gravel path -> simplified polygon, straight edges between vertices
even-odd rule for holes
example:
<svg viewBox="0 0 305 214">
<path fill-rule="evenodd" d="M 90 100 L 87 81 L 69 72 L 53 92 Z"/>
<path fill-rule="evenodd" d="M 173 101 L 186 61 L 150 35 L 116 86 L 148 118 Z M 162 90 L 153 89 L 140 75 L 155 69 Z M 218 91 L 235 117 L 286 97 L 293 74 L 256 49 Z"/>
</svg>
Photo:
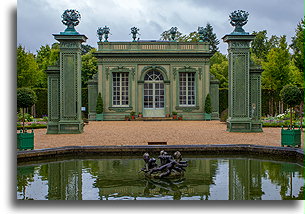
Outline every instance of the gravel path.
<svg viewBox="0 0 305 214">
<path fill-rule="evenodd" d="M 35 130 L 35 149 L 39 149 L 66 146 L 88 146 L 121 145 L 147 145 L 148 142 L 167 142 L 168 145 L 186 144 L 252 144 L 268 146 L 280 146 L 280 128 L 264 128 L 262 133 L 232 133 L 226 132 L 226 124 L 218 121 L 101 121 L 103 122 L 90 121 L 89 124 L 84 127 L 84 133 L 80 134 L 62 134 L 58 135 L 50 134 L 46 134 L 46 129 L 39 129 Z M 304 142 L 302 137 L 302 148 Z"/>
</svg>

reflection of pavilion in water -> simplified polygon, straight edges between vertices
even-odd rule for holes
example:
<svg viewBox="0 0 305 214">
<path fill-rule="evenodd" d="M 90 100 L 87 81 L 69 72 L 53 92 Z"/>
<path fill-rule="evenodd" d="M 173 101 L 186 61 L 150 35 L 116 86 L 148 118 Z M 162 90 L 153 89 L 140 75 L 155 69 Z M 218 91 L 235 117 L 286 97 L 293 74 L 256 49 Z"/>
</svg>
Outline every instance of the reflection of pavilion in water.
<svg viewBox="0 0 305 214">
<path fill-rule="evenodd" d="M 211 189 L 215 184 L 216 176 L 217 178 L 220 163 L 218 159 L 190 159 L 188 168 L 183 179 L 177 180 L 157 180 L 145 179 L 143 175 L 138 174 L 138 170 L 143 166 L 143 160 L 115 159 L 104 159 L 95 161 L 79 160 L 66 161 L 49 163 L 38 167 L 26 167 L 27 172 L 23 173 L 23 177 L 18 177 L 17 185 L 19 193 L 25 191 L 29 182 L 33 181 L 34 171 L 38 173 L 42 180 L 48 180 L 48 186 L 47 199 L 52 200 L 80 200 L 84 199 L 83 192 L 84 185 L 87 181 L 84 175 L 86 172 L 90 177 L 89 188 L 97 188 L 95 199 L 128 198 L 138 199 L 152 197 L 168 197 L 177 200 L 183 198 L 192 197 L 195 199 L 209 199 L 211 195 Z M 227 163 L 229 168 L 228 171 L 228 176 L 220 180 L 228 180 L 228 200 L 260 200 L 264 194 L 262 190 L 262 180 L 268 177 L 273 184 L 279 186 L 280 190 L 279 194 L 284 199 L 289 199 L 304 198 L 304 186 L 297 190 L 298 195 L 292 195 L 292 178 L 297 172 L 302 178 L 304 175 L 302 169 L 288 163 L 268 162 L 246 159 L 229 159 Z"/>
</svg>

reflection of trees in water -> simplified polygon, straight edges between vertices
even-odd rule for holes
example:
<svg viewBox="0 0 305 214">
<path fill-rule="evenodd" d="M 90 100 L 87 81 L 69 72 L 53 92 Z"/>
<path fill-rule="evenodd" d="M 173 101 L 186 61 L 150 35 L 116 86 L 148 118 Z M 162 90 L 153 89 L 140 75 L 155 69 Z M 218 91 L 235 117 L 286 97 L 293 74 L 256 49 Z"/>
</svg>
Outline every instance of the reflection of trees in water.
<svg viewBox="0 0 305 214">
<path fill-rule="evenodd" d="M 283 200 L 304 200 L 304 185 L 300 188 L 298 196 L 293 196 L 292 191 L 293 191 L 293 187 L 292 182 L 294 176 L 295 178 L 297 173 L 299 177 L 300 178 L 304 178 L 304 168 L 299 166 L 295 164 L 287 163 L 281 163 L 273 162 L 269 161 L 271 162 L 263 162 L 262 165 L 265 172 L 265 177 L 268 177 L 273 184 L 280 186 L 280 194 Z"/>
<path fill-rule="evenodd" d="M 34 175 L 35 167 L 33 166 L 23 166 L 21 167 L 17 167 L 17 191 L 21 193 L 22 191 L 23 200 L 31 200 L 31 198 L 26 197 L 26 188 L 30 185 L 28 184 L 34 181 Z"/>
</svg>

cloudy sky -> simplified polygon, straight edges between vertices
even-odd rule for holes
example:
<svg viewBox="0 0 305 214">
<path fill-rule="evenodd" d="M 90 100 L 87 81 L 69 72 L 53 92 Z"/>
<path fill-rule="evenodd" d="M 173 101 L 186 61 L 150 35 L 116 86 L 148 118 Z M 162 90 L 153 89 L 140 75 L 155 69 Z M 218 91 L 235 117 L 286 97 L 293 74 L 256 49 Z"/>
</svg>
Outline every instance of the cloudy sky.
<svg viewBox="0 0 305 214">
<path fill-rule="evenodd" d="M 34 53 L 39 49 L 41 45 L 51 44 L 56 42 L 51 34 L 61 32 L 65 30 L 65 26 L 61 23 L 61 16 L 65 9 L 77 9 L 81 14 L 81 22 L 76 28 L 78 32 L 85 34 L 88 38 L 87 44 L 97 48 L 97 40 L 96 32 L 97 28 L 107 25 L 112 31 L 108 41 L 131 41 L 130 28 L 134 26 L 140 28 L 141 39 L 149 39 L 154 40 L 159 39 L 162 32 L 169 29 L 173 26 L 178 27 L 179 31 L 186 35 L 197 30 L 198 26 L 204 26 L 208 23 L 212 24 L 214 31 L 221 42 L 220 47 L 221 52 L 226 53 L 227 45 L 220 40 L 224 35 L 233 31 L 233 27 L 229 24 L 228 17 L 232 11 L 240 9 L 248 11 L 250 15 L 248 23 L 244 28 L 247 32 L 258 31 L 266 29 L 268 32 L 268 36 L 275 35 L 287 35 L 288 41 L 294 36 L 296 26 L 303 16 L 303 0 L 297 0 L 227 0 L 18 0 L 17 5 L 17 44 L 20 44 L 30 51 Z"/>
</svg>

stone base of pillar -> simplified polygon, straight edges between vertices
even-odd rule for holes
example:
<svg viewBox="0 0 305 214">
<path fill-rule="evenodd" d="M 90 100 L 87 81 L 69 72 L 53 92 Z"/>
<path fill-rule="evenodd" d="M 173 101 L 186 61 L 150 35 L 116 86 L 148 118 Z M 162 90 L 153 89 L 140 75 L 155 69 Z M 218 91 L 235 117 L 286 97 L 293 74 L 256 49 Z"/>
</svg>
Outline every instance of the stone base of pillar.
<svg viewBox="0 0 305 214">
<path fill-rule="evenodd" d="M 70 121 L 72 122 L 66 121 L 60 121 L 59 124 L 59 134 L 78 134 L 83 132 L 83 128 L 84 124 L 83 121 Z"/>
<path fill-rule="evenodd" d="M 227 122 L 227 131 L 230 132 L 263 132 L 262 127 L 262 123 L 255 121 L 255 122 L 251 120 L 239 119 L 241 120 L 235 119 L 228 119 Z"/>
</svg>

